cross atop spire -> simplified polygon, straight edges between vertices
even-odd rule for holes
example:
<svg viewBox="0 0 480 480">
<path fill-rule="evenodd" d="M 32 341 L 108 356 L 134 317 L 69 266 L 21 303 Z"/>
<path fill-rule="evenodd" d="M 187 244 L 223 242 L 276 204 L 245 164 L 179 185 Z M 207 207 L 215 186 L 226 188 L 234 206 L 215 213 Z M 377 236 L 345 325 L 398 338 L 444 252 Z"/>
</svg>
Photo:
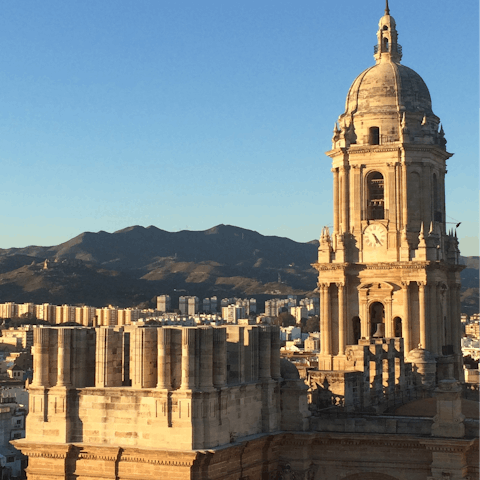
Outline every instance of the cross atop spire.
<svg viewBox="0 0 480 480">
<path fill-rule="evenodd" d="M 388 0 L 386 0 L 385 16 L 386 15 L 390 15 L 389 5 Z"/>
</svg>

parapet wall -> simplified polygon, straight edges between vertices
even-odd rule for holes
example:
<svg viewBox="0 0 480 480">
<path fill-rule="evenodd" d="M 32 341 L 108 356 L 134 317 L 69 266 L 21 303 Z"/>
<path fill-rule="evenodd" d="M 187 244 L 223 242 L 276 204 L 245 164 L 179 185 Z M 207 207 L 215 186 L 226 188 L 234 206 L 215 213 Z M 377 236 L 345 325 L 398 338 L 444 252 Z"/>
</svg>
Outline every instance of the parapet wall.
<svg viewBox="0 0 480 480">
<path fill-rule="evenodd" d="M 278 326 L 174 327 L 143 326 L 118 328 L 37 327 L 34 333 L 34 378 L 30 388 L 31 406 L 27 424 L 26 441 L 48 443 L 80 443 L 174 449 L 199 449 L 219 446 L 247 436 L 277 431 L 288 425 L 297 430 L 305 430 L 307 423 L 304 417 L 308 415 L 305 391 L 301 381 L 290 381 L 284 401 L 294 402 L 297 413 L 303 401 L 305 416 L 297 416 L 299 425 L 282 419 L 281 400 L 283 382 L 280 372 L 280 342 Z"/>
</svg>

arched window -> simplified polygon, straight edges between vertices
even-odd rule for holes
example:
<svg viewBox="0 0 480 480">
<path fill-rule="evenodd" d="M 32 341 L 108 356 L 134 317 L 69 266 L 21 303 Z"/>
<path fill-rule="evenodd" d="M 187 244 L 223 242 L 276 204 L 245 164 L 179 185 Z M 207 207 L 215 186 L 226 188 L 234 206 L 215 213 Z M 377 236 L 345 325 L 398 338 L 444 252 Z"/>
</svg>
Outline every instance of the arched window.
<svg viewBox="0 0 480 480">
<path fill-rule="evenodd" d="M 384 52 L 388 52 L 389 50 L 389 43 L 387 38 L 384 38 L 383 42 L 384 44 Z"/>
<path fill-rule="evenodd" d="M 367 179 L 367 220 L 376 219 L 384 219 L 384 179 L 382 174 L 378 172 L 371 172 Z"/>
<path fill-rule="evenodd" d="M 369 144 L 372 145 L 378 145 L 380 144 L 379 127 L 374 126 L 369 128 Z"/>
<path fill-rule="evenodd" d="M 395 317 L 394 320 L 394 336 L 399 338 L 402 337 L 402 319 L 399 317 Z"/>
<path fill-rule="evenodd" d="M 353 344 L 357 344 L 361 337 L 361 322 L 359 317 L 355 316 L 352 320 L 353 343 Z"/>
</svg>

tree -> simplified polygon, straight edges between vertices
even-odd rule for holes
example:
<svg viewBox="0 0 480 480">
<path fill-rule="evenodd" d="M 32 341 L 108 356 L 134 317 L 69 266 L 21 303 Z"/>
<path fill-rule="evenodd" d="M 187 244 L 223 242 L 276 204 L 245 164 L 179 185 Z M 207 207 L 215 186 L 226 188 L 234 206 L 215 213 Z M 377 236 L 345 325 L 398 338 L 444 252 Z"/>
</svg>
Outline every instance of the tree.
<svg viewBox="0 0 480 480">
<path fill-rule="evenodd" d="M 283 327 L 294 326 L 296 325 L 296 321 L 295 317 L 288 312 L 283 312 L 278 315 L 275 320 L 274 318 L 273 324 L 278 325 Z"/>
<path fill-rule="evenodd" d="M 319 330 L 319 316 L 311 316 L 307 318 L 309 319 L 302 318 L 301 321 L 301 325 L 302 333 L 307 333 L 318 332 Z"/>
</svg>

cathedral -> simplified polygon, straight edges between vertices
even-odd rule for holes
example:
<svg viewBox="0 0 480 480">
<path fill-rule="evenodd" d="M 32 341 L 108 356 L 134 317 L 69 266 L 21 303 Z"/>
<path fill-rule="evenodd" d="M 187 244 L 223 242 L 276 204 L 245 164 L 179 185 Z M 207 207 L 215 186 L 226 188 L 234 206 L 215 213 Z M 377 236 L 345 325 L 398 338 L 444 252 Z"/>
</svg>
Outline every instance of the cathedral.
<svg viewBox="0 0 480 480">
<path fill-rule="evenodd" d="M 98 327 L 36 327 L 34 333 L 34 379 L 30 386 L 26 438 L 11 442 L 28 457 L 27 480 L 141 480 L 173 478 L 184 480 L 479 480 L 478 402 L 469 399 L 464 385 L 460 344 L 460 270 L 457 234 L 447 229 L 445 207 L 446 141 L 439 119 L 433 112 L 429 91 L 419 74 L 401 64 L 402 50 L 387 0 L 384 14 L 380 19 L 374 51 L 375 64 L 357 76 L 347 95 L 345 111 L 335 124 L 331 151 L 333 182 L 333 229 L 323 228 L 315 267 L 319 273 L 321 351 L 316 365 L 296 365 L 280 357 L 279 327 L 267 325 L 176 327 L 142 326 Z"/>
</svg>

